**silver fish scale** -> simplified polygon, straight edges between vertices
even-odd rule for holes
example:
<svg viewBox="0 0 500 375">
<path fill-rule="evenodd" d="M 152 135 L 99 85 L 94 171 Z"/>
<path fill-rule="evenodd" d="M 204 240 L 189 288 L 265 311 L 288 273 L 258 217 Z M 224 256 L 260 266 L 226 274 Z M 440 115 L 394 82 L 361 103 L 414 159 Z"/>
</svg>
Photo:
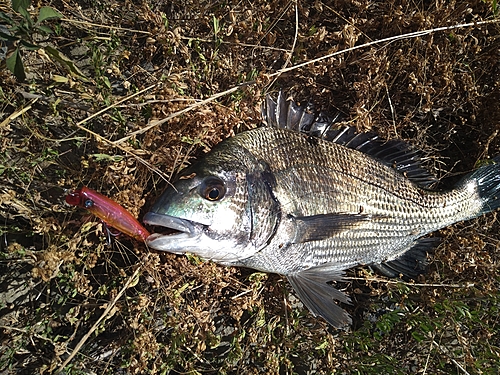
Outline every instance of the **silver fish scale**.
<svg viewBox="0 0 500 375">
<path fill-rule="evenodd" d="M 262 127 L 238 135 L 228 141 L 226 147 L 243 147 L 257 158 L 267 163 L 276 181 L 273 192 L 281 206 L 282 218 L 280 225 L 272 241 L 256 255 L 241 264 L 269 272 L 288 274 L 326 263 L 337 264 L 339 271 L 359 264 L 378 263 L 396 258 L 413 246 L 419 237 L 456 222 L 477 216 L 483 207 L 475 183 L 471 182 L 446 193 L 435 193 L 420 188 L 391 168 L 365 154 L 328 141 L 310 139 L 305 135 L 284 129 Z M 327 239 L 298 243 L 289 243 L 295 229 L 289 217 L 302 217 L 335 213 L 340 214 L 361 215 L 367 219 L 348 227 Z"/>
</svg>

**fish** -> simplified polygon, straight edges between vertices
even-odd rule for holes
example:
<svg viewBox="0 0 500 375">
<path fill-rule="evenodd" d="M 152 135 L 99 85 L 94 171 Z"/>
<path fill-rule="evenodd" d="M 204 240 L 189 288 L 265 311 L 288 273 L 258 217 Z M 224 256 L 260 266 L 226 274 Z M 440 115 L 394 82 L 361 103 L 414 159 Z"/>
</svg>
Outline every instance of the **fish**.
<svg viewBox="0 0 500 375">
<path fill-rule="evenodd" d="M 124 208 L 114 201 L 107 197 L 87 187 L 83 187 L 79 189 L 71 191 L 66 195 L 65 200 L 68 204 L 86 209 L 99 218 L 108 225 L 133 238 L 139 241 L 144 241 L 151 235 L 145 227 Z"/>
<path fill-rule="evenodd" d="M 421 153 L 402 141 L 380 139 L 372 133 L 358 133 L 351 127 L 335 128 L 336 118 L 315 110 L 311 104 L 299 105 L 280 93 L 276 100 L 268 96 L 262 106 L 262 126 L 240 133 L 219 143 L 207 154 L 180 173 L 173 186 L 166 189 L 142 220 L 154 229 L 145 242 L 149 248 L 179 254 L 190 253 L 222 265 L 245 267 L 286 276 L 300 299 L 313 315 L 322 317 L 335 328 L 346 329 L 353 321 L 345 309 L 351 302 L 350 298 L 331 283 L 342 282 L 346 269 L 366 264 L 387 276 L 413 278 L 426 271 L 428 253 L 436 244 L 436 238 L 427 235 L 457 222 L 471 219 L 497 209 L 500 205 L 500 158 L 496 157 L 463 178 L 449 191 L 437 191 L 430 189 L 436 180 L 423 166 Z"/>
</svg>

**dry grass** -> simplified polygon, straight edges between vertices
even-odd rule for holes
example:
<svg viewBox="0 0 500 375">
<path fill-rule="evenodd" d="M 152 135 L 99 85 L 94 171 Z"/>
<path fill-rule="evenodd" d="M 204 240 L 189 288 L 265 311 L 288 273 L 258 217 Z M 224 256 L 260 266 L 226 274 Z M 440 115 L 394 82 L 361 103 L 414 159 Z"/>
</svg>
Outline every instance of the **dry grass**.
<svg viewBox="0 0 500 375">
<path fill-rule="evenodd" d="M 7 69 L 0 69 L 0 286 L 0 374 L 52 373 L 64 367 L 64 373 L 187 373 L 496 374 L 500 365 L 500 270 L 500 229 L 496 213 L 443 230 L 430 272 L 418 285 L 396 283 L 369 275 L 365 269 L 352 270 L 346 287 L 355 302 L 350 311 L 355 318 L 352 332 L 338 332 L 306 313 L 282 277 L 203 263 L 195 258 L 152 252 L 143 245 L 118 236 L 109 246 L 102 225 L 94 218 L 62 203 L 66 189 L 87 185 L 111 197 L 141 218 L 176 171 L 226 137 L 259 124 L 259 105 L 264 95 L 282 88 L 301 101 L 311 100 L 324 111 L 342 111 L 345 121 L 364 131 L 374 131 L 386 138 L 403 138 L 428 153 L 431 167 L 447 187 L 482 159 L 500 154 L 500 27 L 494 15 L 496 1 L 397 1 L 393 2 L 339 1 L 168 2 L 76 1 L 35 2 L 31 12 L 46 4 L 59 9 L 65 19 L 48 23 L 57 33 L 35 38 L 42 46 L 52 46 L 69 58 L 87 78 L 68 72 L 68 66 L 40 50 L 23 53 L 28 79 L 20 84 Z M 473 25 L 382 42 L 385 38 L 468 23 Z M 1 12 L 12 12 L 8 4 L 0 4 Z"/>
</svg>

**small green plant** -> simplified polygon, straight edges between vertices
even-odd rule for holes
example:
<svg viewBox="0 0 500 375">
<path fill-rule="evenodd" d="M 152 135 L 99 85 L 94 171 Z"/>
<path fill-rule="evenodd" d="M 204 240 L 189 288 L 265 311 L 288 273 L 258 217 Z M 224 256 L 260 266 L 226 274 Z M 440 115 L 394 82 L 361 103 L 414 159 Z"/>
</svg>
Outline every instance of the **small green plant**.
<svg viewBox="0 0 500 375">
<path fill-rule="evenodd" d="M 15 49 L 6 60 L 6 66 L 15 76 L 18 80 L 22 81 L 26 78 L 21 49 L 34 50 L 42 48 L 34 42 L 34 34 L 48 35 L 54 32 L 51 28 L 42 24 L 49 19 L 59 19 L 64 16 L 55 9 L 51 7 L 42 7 L 39 12 L 37 20 L 33 21 L 28 10 L 31 4 L 31 0 L 12 0 L 11 4 L 13 9 L 21 19 L 10 14 L 0 12 L 0 19 L 6 22 L 11 27 L 0 29 L 0 40 L 14 45 Z"/>
<path fill-rule="evenodd" d="M 494 15 L 497 16 L 498 14 L 499 9 L 497 0 L 492 0 L 492 10 Z"/>
</svg>

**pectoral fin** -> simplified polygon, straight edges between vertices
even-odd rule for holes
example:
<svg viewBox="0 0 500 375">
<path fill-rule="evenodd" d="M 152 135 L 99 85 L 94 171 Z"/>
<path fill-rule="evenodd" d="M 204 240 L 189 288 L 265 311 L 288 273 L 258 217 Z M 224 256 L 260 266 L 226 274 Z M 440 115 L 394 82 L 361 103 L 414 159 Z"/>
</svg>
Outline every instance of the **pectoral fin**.
<svg viewBox="0 0 500 375">
<path fill-rule="evenodd" d="M 289 219 L 295 223 L 296 227 L 296 234 L 291 243 L 302 243 L 312 241 L 318 241 L 326 239 L 344 231 L 351 229 L 364 222 L 375 219 L 373 215 L 363 214 L 335 213 L 333 214 L 321 214 L 309 216 L 297 216 L 289 215 Z"/>
<path fill-rule="evenodd" d="M 327 284 L 328 281 L 337 280 L 341 280 L 342 274 L 338 271 L 330 271 L 331 265 L 326 265 L 315 267 L 295 274 L 287 275 L 288 279 L 301 300 L 314 316 L 318 315 L 322 317 L 335 328 L 346 328 L 352 321 L 348 313 L 334 302 L 334 299 L 347 304 L 351 301 L 344 293 Z"/>
</svg>

